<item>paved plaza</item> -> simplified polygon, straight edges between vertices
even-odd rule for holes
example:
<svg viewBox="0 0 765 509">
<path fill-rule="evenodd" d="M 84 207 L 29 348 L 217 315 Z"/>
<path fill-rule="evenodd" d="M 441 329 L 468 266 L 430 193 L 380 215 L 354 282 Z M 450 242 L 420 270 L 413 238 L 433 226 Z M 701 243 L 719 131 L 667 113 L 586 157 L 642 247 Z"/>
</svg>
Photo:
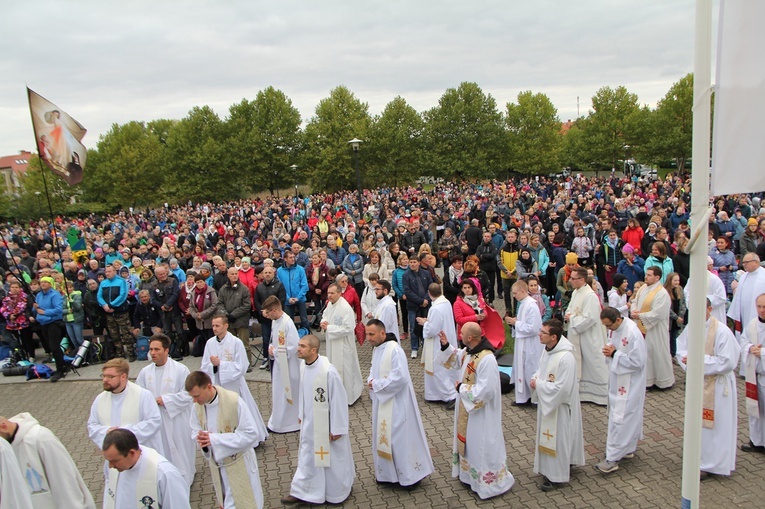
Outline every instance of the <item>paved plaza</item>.
<svg viewBox="0 0 765 509">
<path fill-rule="evenodd" d="M 436 472 L 413 491 L 377 486 L 373 475 L 371 451 L 371 402 L 366 392 L 350 410 L 350 426 L 357 476 L 351 495 L 344 505 L 354 508 L 434 507 L 537 507 L 578 508 L 582 507 L 667 508 L 680 506 L 681 460 L 685 375 L 676 367 L 677 384 L 671 391 L 647 393 L 644 438 L 634 459 L 623 461 L 619 470 L 606 476 L 595 471 L 592 465 L 601 459 L 604 451 L 607 425 L 605 408 L 587 404 L 582 407 L 587 466 L 573 469 L 571 485 L 548 494 L 538 489 L 542 479 L 532 473 L 536 412 L 530 408 L 511 406 L 512 394 L 503 396 L 503 422 L 508 458 L 508 467 L 517 480 L 512 491 L 494 499 L 482 502 L 450 474 L 453 414 L 440 405 L 423 402 L 423 371 L 418 361 L 410 360 L 410 367 Z M 101 390 L 99 365 L 81 370 L 82 378 L 70 374 L 57 385 L 45 381 L 21 382 L 19 378 L 1 377 L 0 415 L 9 416 L 27 410 L 58 436 L 72 455 L 99 506 L 102 498 L 102 456 L 87 437 L 86 422 L 92 401 Z M 761 507 L 765 481 L 765 455 L 739 452 L 736 471 L 730 478 L 714 477 L 701 483 L 702 507 Z M 282 435 L 271 434 L 265 445 L 256 449 L 267 507 L 280 507 L 280 497 L 286 494 L 297 462 L 298 433 Z M 192 508 L 214 508 L 212 482 L 200 455 L 197 460 L 197 476 L 191 490 Z M 271 388 L 267 372 L 256 369 L 248 376 L 249 385 L 266 421 L 271 410 Z M 739 442 L 749 440 L 743 393 L 743 380 L 739 380 Z M 371 360 L 371 344 L 358 347 L 362 372 L 366 378 Z M 184 361 L 192 370 L 199 366 L 200 359 L 189 357 Z M 131 380 L 146 362 L 131 363 Z"/>
</svg>

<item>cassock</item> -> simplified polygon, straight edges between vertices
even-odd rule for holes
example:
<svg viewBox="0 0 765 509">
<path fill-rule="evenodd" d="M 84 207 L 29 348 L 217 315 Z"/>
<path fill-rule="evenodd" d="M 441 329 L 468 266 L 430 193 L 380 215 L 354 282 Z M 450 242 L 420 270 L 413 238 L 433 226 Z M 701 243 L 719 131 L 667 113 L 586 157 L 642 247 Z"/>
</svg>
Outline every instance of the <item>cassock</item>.
<svg viewBox="0 0 765 509">
<path fill-rule="evenodd" d="M 423 328 L 423 350 L 421 358 L 421 362 L 424 367 L 424 400 L 429 401 L 438 401 L 447 402 L 455 399 L 454 385 L 459 376 L 460 365 L 455 358 L 447 357 L 439 363 L 441 348 L 439 333 L 444 332 L 450 345 L 456 349 L 458 345 L 453 309 L 450 302 L 443 295 L 434 300 Z"/>
<path fill-rule="evenodd" d="M 398 313 L 395 301 L 388 295 L 379 300 L 373 316 L 385 324 L 386 335 L 388 333 L 394 334 L 397 340 L 400 340 L 399 330 Z"/>
<path fill-rule="evenodd" d="M 703 419 L 702 424 L 701 471 L 719 475 L 729 475 L 735 469 L 737 434 L 737 390 L 734 370 L 738 364 L 740 357 L 740 347 L 733 334 L 727 326 L 710 317 L 706 323 L 705 332 L 704 379 L 705 383 Z M 688 328 L 677 338 L 677 358 L 683 370 L 688 368 L 681 360 L 688 355 Z M 710 389 L 707 393 L 708 380 L 710 384 Z M 711 412 L 712 421 L 708 418 Z"/>
<path fill-rule="evenodd" d="M 718 276 L 708 271 L 707 280 L 707 299 L 709 299 L 712 305 L 712 316 L 722 323 L 727 323 L 726 312 L 727 296 L 724 284 Z M 690 290 L 691 284 L 687 284 L 684 289 L 684 294 L 686 303 L 690 303 Z"/>
<path fill-rule="evenodd" d="M 536 380 L 535 398 L 538 402 L 537 417 L 536 444 L 534 462 L 534 472 L 544 475 L 553 483 L 567 483 L 570 478 L 570 465 L 585 465 L 584 454 L 582 421 L 573 344 L 563 336 L 552 350 L 543 349 L 538 368 L 533 376 Z"/>
<path fill-rule="evenodd" d="M 319 356 L 311 365 L 304 364 L 299 400 L 299 408 L 301 423 L 298 464 L 291 485 L 290 494 L 299 499 L 312 504 L 321 504 L 326 503 L 339 504 L 349 496 L 356 475 L 349 434 L 348 404 L 344 386 L 335 367 L 323 356 Z M 319 405 L 327 405 L 323 408 L 328 411 L 328 417 L 320 422 L 314 411 L 323 407 Z M 326 430 L 327 444 L 318 446 L 315 434 L 317 428 L 319 432 L 319 439 L 323 441 Z M 328 434 L 341 435 L 337 440 L 329 441 Z M 329 466 L 318 466 L 317 462 L 329 460 Z"/>
<path fill-rule="evenodd" d="M 0 439 L 0 509 L 12 509 L 31 508 L 32 504 L 30 494 L 25 482 L 16 456 L 10 443 L 4 439 Z"/>
<path fill-rule="evenodd" d="M 750 381 L 751 375 L 747 380 L 747 390 L 753 390 L 756 386 L 757 402 L 750 400 L 754 398 L 747 398 L 747 410 L 751 443 L 756 446 L 765 446 L 765 356 L 765 349 L 762 350 L 760 356 L 750 355 L 749 350 L 752 345 L 765 345 L 765 322 L 760 321 L 758 317 L 751 321 L 742 331 L 741 340 L 742 350 L 745 367 L 752 363 L 754 370 L 754 382 Z"/>
<path fill-rule="evenodd" d="M 373 317 L 379 302 L 376 296 L 375 289 L 368 285 L 367 285 L 364 290 L 361 297 L 362 321 L 364 324 L 371 318 L 367 316 L 371 313 L 372 317 Z"/>
<path fill-rule="evenodd" d="M 620 328 L 609 332 L 609 343 L 617 347 L 614 356 L 606 359 L 609 369 L 608 434 L 606 448 L 606 460 L 617 462 L 628 454 L 634 453 L 642 436 L 645 395 L 645 386 L 647 353 L 644 337 L 634 322 L 628 318 L 624 318 Z"/>
<path fill-rule="evenodd" d="M 372 446 L 375 476 L 378 482 L 389 482 L 407 486 L 417 483 L 434 471 L 431 457 L 409 372 L 406 355 L 393 334 L 387 334 L 386 341 L 374 349 L 368 382 L 372 381 L 370 396 L 372 400 Z"/>
<path fill-rule="evenodd" d="M 116 488 L 114 498 L 114 509 L 135 509 L 138 503 L 143 503 L 145 507 L 160 507 L 164 509 L 190 509 L 189 488 L 185 480 L 178 469 L 164 457 L 149 447 L 141 446 L 141 455 L 135 465 L 130 469 L 118 473 L 116 479 Z M 105 482 L 108 487 L 109 479 L 109 470 L 105 465 L 104 470 Z"/>
<path fill-rule="evenodd" d="M 488 339 L 484 338 L 482 342 L 470 352 L 465 348 L 458 349 L 452 345 L 446 345 L 444 350 L 439 349 L 439 356 L 437 362 L 445 363 L 452 357 L 461 368 L 457 379 L 462 381 L 457 396 L 454 415 L 454 428 L 452 458 L 452 475 L 469 486 L 481 499 L 487 499 L 509 491 L 516 481 L 506 465 L 506 451 L 502 425 L 502 406 L 498 366 Z"/>
<path fill-rule="evenodd" d="M 579 393 L 581 401 L 591 402 L 600 405 L 606 405 L 608 400 L 608 368 L 603 361 L 602 349 L 606 342 L 606 331 L 600 320 L 601 305 L 598 296 L 589 286 L 585 285 L 581 288 L 574 290 L 567 311 L 571 316 L 568 323 L 567 338 L 574 347 L 573 354 L 576 360 L 577 376 L 579 380 Z"/>
<path fill-rule="evenodd" d="M 513 359 L 513 376 L 515 380 L 515 395 L 516 403 L 523 404 L 529 401 L 531 397 L 530 379 L 538 366 L 543 347 L 539 339 L 539 334 L 542 324 L 541 314 L 537 302 L 529 296 L 519 302 L 514 329 L 515 345 Z"/>
<path fill-rule="evenodd" d="M 356 346 L 356 339 L 354 331 L 356 323 L 356 315 L 353 309 L 344 298 L 340 297 L 334 304 L 328 300 L 322 320 L 328 323 L 326 331 L 326 345 L 327 357 L 337 371 L 343 383 L 347 397 L 347 404 L 352 405 L 361 395 L 363 384 Z"/>
<path fill-rule="evenodd" d="M 205 424 L 204 428 L 209 432 L 210 446 L 207 451 L 202 451 L 206 460 L 214 462 L 220 469 L 209 468 L 213 476 L 220 476 L 214 480 L 214 488 L 218 497 L 216 484 L 222 488 L 224 500 L 224 509 L 236 509 L 238 503 L 240 507 L 250 507 L 253 499 L 258 509 L 263 508 L 263 495 L 256 455 L 253 448 L 259 444 L 260 434 L 257 423 L 250 412 L 249 407 L 242 397 L 230 390 L 228 395 L 216 385 L 217 394 L 211 402 L 203 405 Z M 200 410 L 196 405 L 192 414 L 190 421 L 192 439 L 196 442 L 198 434 L 203 428 L 198 416 Z M 231 488 L 233 483 L 239 483 L 240 487 L 233 490 L 248 496 L 249 500 L 236 500 Z M 235 422 L 227 425 L 227 429 L 221 430 L 219 424 L 221 415 Z M 233 464 L 226 466 L 232 460 Z"/>
<path fill-rule="evenodd" d="M 66 506 L 87 509 L 95 509 L 95 503 L 77 467 L 65 447 L 48 428 L 41 426 L 35 418 L 28 413 L 22 413 L 8 419 L 19 425 L 12 444 L 14 452 L 22 470 L 22 475 L 31 497 L 32 506 L 17 505 L 16 508 L 31 507 L 38 509 L 53 509 Z M 5 499 L 5 491 L 2 491 L 0 498 Z"/>
<path fill-rule="evenodd" d="M 300 385 L 300 361 L 297 357 L 297 351 L 299 340 L 298 333 L 293 320 L 285 312 L 280 318 L 272 321 L 271 338 L 271 345 L 274 345 L 274 360 L 272 382 L 272 412 L 268 422 L 268 427 L 272 432 L 283 433 L 298 431 L 300 427 L 298 416 L 298 400 Z"/>
<path fill-rule="evenodd" d="M 98 395 L 92 404 L 87 426 L 89 437 L 100 450 L 110 427 L 117 427 L 129 430 L 135 435 L 139 443 L 156 450 L 162 455 L 163 449 L 160 430 L 162 423 L 160 411 L 153 395 L 148 391 L 131 382 L 127 382 L 126 388 L 119 394 L 105 391 Z"/>
<path fill-rule="evenodd" d="M 646 372 L 646 386 L 650 387 L 654 385 L 662 389 L 671 387 L 675 381 L 669 344 L 669 318 L 671 303 L 669 294 L 658 281 L 653 285 L 644 285 L 639 290 L 632 305 L 631 310 L 641 312 L 635 324 L 641 323 L 645 330 L 644 334 L 646 342 L 647 353 Z"/>
<path fill-rule="evenodd" d="M 248 408 L 255 422 L 258 433 L 258 438 L 256 445 L 266 440 L 268 433 L 257 405 L 246 383 L 245 376 L 249 363 L 242 341 L 228 331 L 221 341 L 214 335 L 206 344 L 200 370 L 205 372 L 211 377 L 213 384 L 238 393 Z M 212 355 L 220 358 L 220 364 L 216 370 L 209 360 Z"/>
<path fill-rule="evenodd" d="M 155 399 L 161 396 L 163 403 L 159 408 L 162 419 L 161 438 L 165 457 L 179 470 L 189 486 L 193 483 L 195 472 L 195 457 L 196 443 L 190 438 L 189 427 L 189 421 L 193 405 L 193 401 L 185 389 L 185 381 L 189 374 L 189 369 L 184 365 L 169 358 L 163 366 L 156 366 L 153 362 L 143 368 L 137 377 L 136 384 L 151 392 Z"/>
</svg>

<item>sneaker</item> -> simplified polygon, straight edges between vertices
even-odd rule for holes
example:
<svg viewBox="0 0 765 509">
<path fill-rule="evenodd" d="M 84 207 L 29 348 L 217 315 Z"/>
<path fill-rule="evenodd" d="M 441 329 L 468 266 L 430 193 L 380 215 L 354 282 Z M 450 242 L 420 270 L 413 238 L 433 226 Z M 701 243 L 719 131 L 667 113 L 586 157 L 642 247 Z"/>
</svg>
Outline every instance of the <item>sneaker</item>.
<svg viewBox="0 0 765 509">
<path fill-rule="evenodd" d="M 418 355 L 418 350 L 412 350 L 410 358 L 411 357 L 412 359 L 416 359 Z"/>
<path fill-rule="evenodd" d="M 604 474 L 613 472 L 619 469 L 618 463 L 613 461 L 603 460 L 603 461 L 595 465 L 595 468 Z"/>
<path fill-rule="evenodd" d="M 51 375 L 50 380 L 50 382 L 53 383 L 58 382 L 64 376 L 61 372 L 57 371 L 56 371 Z"/>
<path fill-rule="evenodd" d="M 268 360 L 266 359 L 264 359 L 260 365 L 259 368 L 261 370 L 266 369 L 268 366 Z"/>
</svg>

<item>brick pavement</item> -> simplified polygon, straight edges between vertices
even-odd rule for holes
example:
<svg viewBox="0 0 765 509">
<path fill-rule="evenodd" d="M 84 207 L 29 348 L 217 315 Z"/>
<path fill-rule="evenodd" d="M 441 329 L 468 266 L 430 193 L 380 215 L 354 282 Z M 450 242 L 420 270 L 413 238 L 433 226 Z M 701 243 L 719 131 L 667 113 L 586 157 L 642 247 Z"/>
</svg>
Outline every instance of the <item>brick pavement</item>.
<svg viewBox="0 0 765 509">
<path fill-rule="evenodd" d="M 582 408 L 587 465 L 573 470 L 571 485 L 551 493 L 543 493 L 537 488 L 542 479 L 532 473 L 535 423 L 535 410 L 510 406 L 512 395 L 504 396 L 504 431 L 508 455 L 508 466 L 517 481 L 511 492 L 492 500 L 481 501 L 451 476 L 450 455 L 453 416 L 440 405 L 422 401 L 423 374 L 418 362 L 409 362 L 436 471 L 414 491 L 376 486 L 372 470 L 370 418 L 371 402 L 366 394 L 350 409 L 351 433 L 357 476 L 351 496 L 344 506 L 353 508 L 408 507 L 555 507 L 559 508 L 590 507 L 659 508 L 679 506 L 681 465 L 684 374 L 676 368 L 677 385 L 670 391 L 648 393 L 643 440 L 634 459 L 623 461 L 620 470 L 607 476 L 597 473 L 591 466 L 603 457 L 606 428 L 606 409 L 585 403 Z M 68 377 L 60 383 L 32 382 L 1 386 L 0 415 L 8 416 L 27 410 L 58 436 L 70 452 L 99 504 L 102 496 L 102 462 L 100 454 L 87 437 L 86 422 L 91 403 L 101 389 L 99 382 Z M 713 478 L 702 483 L 702 507 L 756 507 L 764 491 L 751 488 L 765 483 L 765 456 L 739 452 L 736 472 L 729 478 Z M 271 436 L 265 446 L 258 449 L 257 454 L 267 507 L 280 507 L 279 499 L 287 493 L 297 458 L 298 433 Z M 197 460 L 197 477 L 191 491 L 192 508 L 213 508 L 213 490 L 209 473 L 202 470 L 201 455 Z M 250 387 L 266 420 L 270 412 L 270 383 L 251 381 Z M 739 442 L 749 440 L 743 393 L 743 380 L 739 380 Z M 372 347 L 366 344 L 358 349 L 363 374 L 368 372 Z M 256 378 L 264 378 L 260 373 L 252 373 Z"/>
</svg>

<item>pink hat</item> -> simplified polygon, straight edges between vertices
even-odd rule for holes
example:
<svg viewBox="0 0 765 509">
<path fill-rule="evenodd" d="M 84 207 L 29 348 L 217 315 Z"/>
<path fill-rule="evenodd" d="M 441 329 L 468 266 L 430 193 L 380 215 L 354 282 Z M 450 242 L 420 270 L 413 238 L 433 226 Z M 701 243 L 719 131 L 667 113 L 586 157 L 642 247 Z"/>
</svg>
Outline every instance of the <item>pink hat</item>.
<svg viewBox="0 0 765 509">
<path fill-rule="evenodd" d="M 624 245 L 622 249 L 622 252 L 628 254 L 634 254 L 635 251 L 633 247 L 628 243 Z"/>
</svg>

